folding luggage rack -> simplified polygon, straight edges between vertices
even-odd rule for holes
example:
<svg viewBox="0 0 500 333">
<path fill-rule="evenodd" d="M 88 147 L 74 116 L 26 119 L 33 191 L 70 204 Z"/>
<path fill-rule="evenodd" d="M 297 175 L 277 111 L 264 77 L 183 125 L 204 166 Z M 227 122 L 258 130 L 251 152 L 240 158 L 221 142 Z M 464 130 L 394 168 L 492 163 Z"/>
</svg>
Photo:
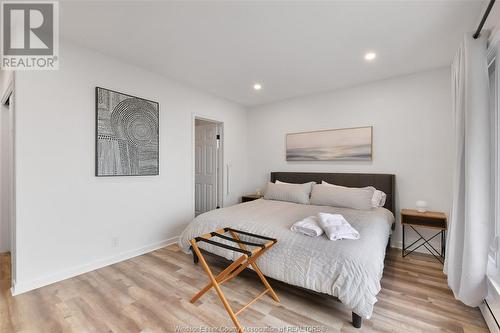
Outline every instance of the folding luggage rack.
<svg viewBox="0 0 500 333">
<path fill-rule="evenodd" d="M 256 260 L 277 243 L 276 239 L 247 232 L 226 227 L 210 233 L 208 233 L 190 240 L 192 250 L 195 258 L 195 262 L 200 261 L 211 281 L 194 296 L 190 302 L 194 303 L 203 295 L 213 287 L 216 291 L 230 317 L 240 333 L 244 331 L 237 318 L 240 313 L 267 293 L 277 302 L 280 302 L 278 297 L 257 265 Z M 222 284 L 231 280 L 237 276 L 249 266 L 252 267 L 266 288 L 266 289 L 236 312 L 234 312 L 220 287 Z M 214 276 L 197 244 L 198 242 L 202 242 L 237 252 L 243 254 L 216 276 Z M 264 243 L 259 243 L 241 240 L 238 234 L 257 239 L 264 240 Z M 236 244 L 240 247 L 236 247 L 213 240 L 214 236 Z M 248 249 L 247 246 L 256 247 L 252 250 Z M 232 238 L 223 234 L 228 233 L 232 236 Z"/>
</svg>

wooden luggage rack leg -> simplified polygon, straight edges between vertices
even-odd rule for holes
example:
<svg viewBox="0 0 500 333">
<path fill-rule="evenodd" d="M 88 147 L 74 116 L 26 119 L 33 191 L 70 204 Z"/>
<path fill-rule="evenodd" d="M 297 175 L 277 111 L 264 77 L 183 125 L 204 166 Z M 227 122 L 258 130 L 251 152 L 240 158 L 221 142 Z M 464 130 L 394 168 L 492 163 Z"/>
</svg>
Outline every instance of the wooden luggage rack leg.
<svg viewBox="0 0 500 333">
<path fill-rule="evenodd" d="M 274 245 L 278 241 L 275 239 L 253 234 L 229 228 L 224 228 L 211 233 L 200 236 L 190 241 L 194 253 L 209 277 L 210 282 L 204 287 L 191 299 L 191 303 L 195 302 L 203 295 L 213 287 L 221 300 L 223 305 L 237 329 L 239 333 L 243 333 L 243 329 L 237 318 L 239 314 L 267 293 L 269 292 L 271 297 L 277 302 L 279 302 L 279 298 L 257 265 L 255 261 Z M 234 312 L 220 287 L 224 283 L 231 280 L 237 276 L 249 266 L 251 266 L 259 277 L 266 289 L 236 312 Z M 218 275 L 214 276 L 197 244 L 199 241 L 204 242 L 230 250 L 241 253 L 241 256 L 222 271 Z M 241 234 L 260 239 L 266 240 L 266 243 L 256 243 L 241 240 L 238 234 Z M 239 248 L 211 240 L 212 237 L 218 237 L 238 244 Z M 257 247 L 250 252 L 246 245 Z M 232 238 L 224 235 L 227 232 L 231 233 Z"/>
</svg>

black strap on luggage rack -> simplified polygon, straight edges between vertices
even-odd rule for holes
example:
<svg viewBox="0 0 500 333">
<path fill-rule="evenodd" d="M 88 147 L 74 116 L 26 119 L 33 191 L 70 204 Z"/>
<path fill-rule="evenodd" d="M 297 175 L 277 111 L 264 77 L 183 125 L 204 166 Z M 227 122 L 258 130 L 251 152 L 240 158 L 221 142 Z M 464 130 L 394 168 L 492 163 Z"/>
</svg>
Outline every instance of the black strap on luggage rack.
<svg viewBox="0 0 500 333">
<path fill-rule="evenodd" d="M 268 245 L 270 240 L 273 244 L 278 241 L 274 238 L 268 237 L 247 232 L 227 227 L 195 238 L 193 239 L 197 242 L 203 242 L 237 252 L 246 254 L 248 257 L 252 257 L 252 252 L 244 249 L 235 247 L 209 239 L 212 237 L 216 237 L 224 239 L 234 243 L 247 245 L 257 247 L 264 249 Z M 265 243 L 258 243 L 246 241 L 224 235 L 225 232 L 231 232 L 248 236 L 255 238 L 266 240 L 269 241 Z"/>
</svg>

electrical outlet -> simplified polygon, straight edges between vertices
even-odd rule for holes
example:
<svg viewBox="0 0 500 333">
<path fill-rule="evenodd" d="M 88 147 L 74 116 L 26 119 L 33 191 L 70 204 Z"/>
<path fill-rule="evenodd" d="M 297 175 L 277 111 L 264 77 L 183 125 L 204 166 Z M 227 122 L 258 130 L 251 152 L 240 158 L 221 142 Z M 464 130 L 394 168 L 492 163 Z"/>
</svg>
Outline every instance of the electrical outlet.
<svg viewBox="0 0 500 333">
<path fill-rule="evenodd" d="M 117 237 L 113 237 L 111 240 L 111 247 L 113 248 L 117 248 L 119 245 L 119 238 Z"/>
</svg>

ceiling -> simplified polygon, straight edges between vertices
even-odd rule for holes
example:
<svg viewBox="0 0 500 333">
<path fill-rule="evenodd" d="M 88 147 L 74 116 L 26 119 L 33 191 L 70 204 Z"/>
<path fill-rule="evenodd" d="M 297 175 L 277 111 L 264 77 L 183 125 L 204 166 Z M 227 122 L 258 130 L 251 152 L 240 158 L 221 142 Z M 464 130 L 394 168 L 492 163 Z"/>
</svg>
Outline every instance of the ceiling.
<svg viewBox="0 0 500 333">
<path fill-rule="evenodd" d="M 327 2 L 297 1 L 293 2 L 281 1 L 217 1 L 183 2 L 69 1 L 60 3 L 60 33 L 63 37 L 84 46 L 156 72 L 202 90 L 246 106 L 251 106 L 341 88 L 372 81 L 449 65 L 464 32 L 474 30 L 485 6 L 485 1 L 373 1 L 335 1 Z M 367 51 L 376 51 L 377 57 L 372 63 L 362 59 Z M 262 83 L 262 90 L 254 91 L 252 87 L 255 82 Z"/>
</svg>

